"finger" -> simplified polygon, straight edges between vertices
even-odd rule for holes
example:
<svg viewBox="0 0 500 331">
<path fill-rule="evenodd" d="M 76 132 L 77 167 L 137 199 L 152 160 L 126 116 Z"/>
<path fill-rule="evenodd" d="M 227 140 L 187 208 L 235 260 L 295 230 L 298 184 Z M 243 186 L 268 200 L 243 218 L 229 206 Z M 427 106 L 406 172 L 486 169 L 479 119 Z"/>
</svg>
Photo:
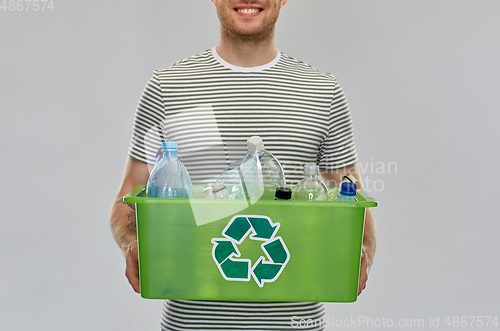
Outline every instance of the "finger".
<svg viewBox="0 0 500 331">
<path fill-rule="evenodd" d="M 140 283 L 139 279 L 138 260 L 133 251 L 129 251 L 127 255 L 126 262 L 126 267 L 125 274 L 130 284 L 136 293 L 140 293 Z"/>
<path fill-rule="evenodd" d="M 135 246 L 131 246 L 129 253 L 129 254 L 132 258 L 135 263 L 138 264 L 139 257 L 138 256 L 138 249 L 136 244 Z"/>
<path fill-rule="evenodd" d="M 127 264 L 125 274 L 129 282 L 133 289 L 136 293 L 140 293 L 140 284 L 138 275 L 137 270 L 135 267 L 130 264 Z"/>
<path fill-rule="evenodd" d="M 368 277 L 367 265 L 367 261 L 366 256 L 362 256 L 361 260 L 360 271 L 358 287 L 358 295 L 360 295 L 362 291 L 366 288 L 366 284 Z"/>
<path fill-rule="evenodd" d="M 360 280 L 358 287 L 358 297 L 366 287 L 366 283 L 367 279 L 366 279 L 362 281 Z"/>
<path fill-rule="evenodd" d="M 358 287 L 358 297 L 366 287 L 367 278 L 363 280 L 360 280 Z"/>
</svg>

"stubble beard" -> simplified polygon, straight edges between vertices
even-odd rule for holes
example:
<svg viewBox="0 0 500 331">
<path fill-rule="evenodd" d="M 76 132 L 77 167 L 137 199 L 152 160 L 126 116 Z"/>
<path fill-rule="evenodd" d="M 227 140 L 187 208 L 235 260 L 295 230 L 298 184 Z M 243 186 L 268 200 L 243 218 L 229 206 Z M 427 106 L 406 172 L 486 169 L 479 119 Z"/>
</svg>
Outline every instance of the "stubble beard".
<svg viewBox="0 0 500 331">
<path fill-rule="evenodd" d="M 263 30 L 258 33 L 242 33 L 236 30 L 221 24 L 221 34 L 225 36 L 229 39 L 236 43 L 245 44 L 258 44 L 270 40 L 274 39 L 274 29 L 273 27 Z"/>
<path fill-rule="evenodd" d="M 278 15 L 262 22 L 262 26 L 254 31 L 240 31 L 233 20 L 224 20 L 222 14 L 219 14 L 219 19 L 221 23 L 221 35 L 226 37 L 237 43 L 256 44 L 266 41 L 274 39 L 275 24 L 278 18 Z"/>
</svg>

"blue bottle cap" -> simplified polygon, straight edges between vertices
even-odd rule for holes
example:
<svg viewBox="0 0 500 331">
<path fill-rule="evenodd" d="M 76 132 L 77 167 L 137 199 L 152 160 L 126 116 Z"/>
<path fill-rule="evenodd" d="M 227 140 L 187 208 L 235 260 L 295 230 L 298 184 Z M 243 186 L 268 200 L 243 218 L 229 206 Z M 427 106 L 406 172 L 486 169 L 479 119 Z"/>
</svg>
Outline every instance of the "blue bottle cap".
<svg viewBox="0 0 500 331">
<path fill-rule="evenodd" d="M 164 141 L 162 145 L 163 145 L 163 150 L 168 150 L 166 149 L 170 150 L 175 149 L 176 151 L 177 147 L 177 142 L 169 141 Z"/>
<path fill-rule="evenodd" d="M 341 184 L 340 193 L 341 194 L 347 196 L 354 196 L 356 195 L 356 191 L 357 189 L 356 184 L 349 182 L 344 182 Z"/>
</svg>

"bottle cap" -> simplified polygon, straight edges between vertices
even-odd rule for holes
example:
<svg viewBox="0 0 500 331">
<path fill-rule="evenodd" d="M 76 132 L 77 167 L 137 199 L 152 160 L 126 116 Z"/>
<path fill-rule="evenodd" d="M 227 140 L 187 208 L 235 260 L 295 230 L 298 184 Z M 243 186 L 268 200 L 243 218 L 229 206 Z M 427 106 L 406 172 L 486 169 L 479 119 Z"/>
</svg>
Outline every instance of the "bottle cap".
<svg viewBox="0 0 500 331">
<path fill-rule="evenodd" d="M 341 184 L 340 193 L 341 194 L 347 196 L 354 196 L 356 195 L 356 191 L 357 189 L 356 184 L 349 182 L 344 182 Z"/>
<path fill-rule="evenodd" d="M 255 155 L 256 152 L 260 154 L 263 151 L 264 147 L 262 138 L 259 136 L 251 136 L 247 141 L 247 147 L 251 155 Z"/>
<path fill-rule="evenodd" d="M 319 167 L 317 164 L 313 163 L 308 163 L 304 165 L 304 167 L 303 171 L 304 175 L 318 175 L 319 173 Z"/>
<path fill-rule="evenodd" d="M 172 150 L 170 149 L 177 149 L 177 142 L 169 141 L 163 141 L 162 145 L 164 150 L 168 149 Z"/>
<path fill-rule="evenodd" d="M 288 188 L 284 187 L 278 187 L 276 190 L 275 195 L 276 199 L 284 200 L 288 200 L 291 199 L 292 194 L 292 190 Z"/>
</svg>

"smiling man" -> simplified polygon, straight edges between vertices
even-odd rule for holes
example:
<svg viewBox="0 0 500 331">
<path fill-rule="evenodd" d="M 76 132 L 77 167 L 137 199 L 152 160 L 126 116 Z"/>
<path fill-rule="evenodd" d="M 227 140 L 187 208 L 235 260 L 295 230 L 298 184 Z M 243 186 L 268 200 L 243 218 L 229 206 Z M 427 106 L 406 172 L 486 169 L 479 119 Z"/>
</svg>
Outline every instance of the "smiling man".
<svg viewBox="0 0 500 331">
<path fill-rule="evenodd" d="M 126 257 L 126 275 L 135 292 L 140 292 L 139 283 L 135 215 L 133 205 L 123 203 L 122 197 L 137 185 L 146 184 L 151 166 L 162 139 L 177 141 L 179 146 L 179 158 L 189 171 L 193 184 L 204 184 L 214 180 L 226 166 L 246 155 L 246 138 L 255 135 L 262 136 L 267 148 L 282 162 L 288 186 L 294 186 L 302 177 L 302 169 L 305 163 L 316 162 L 320 167 L 324 181 L 331 186 L 337 185 L 343 175 L 350 174 L 357 178 L 358 188 L 362 188 L 357 169 L 357 157 L 349 108 L 344 94 L 336 79 L 330 74 L 319 72 L 312 67 L 277 50 L 274 41 L 275 24 L 286 0 L 211 0 L 216 9 L 220 24 L 220 37 L 217 46 L 166 68 L 155 70 L 140 99 L 134 121 L 134 127 L 124 177 L 111 212 L 111 225 L 114 237 Z M 323 303 L 245 302 L 171 300 L 166 302 L 162 322 L 162 330 L 222 330 L 296 330 L 292 318 L 315 321 L 312 325 L 306 322 L 303 329 L 322 330 Z M 360 271 L 359 294 L 364 289 L 375 252 L 376 232 L 373 215 L 367 210 Z M 223 154 L 210 152 L 211 146 L 222 146 Z"/>
</svg>

